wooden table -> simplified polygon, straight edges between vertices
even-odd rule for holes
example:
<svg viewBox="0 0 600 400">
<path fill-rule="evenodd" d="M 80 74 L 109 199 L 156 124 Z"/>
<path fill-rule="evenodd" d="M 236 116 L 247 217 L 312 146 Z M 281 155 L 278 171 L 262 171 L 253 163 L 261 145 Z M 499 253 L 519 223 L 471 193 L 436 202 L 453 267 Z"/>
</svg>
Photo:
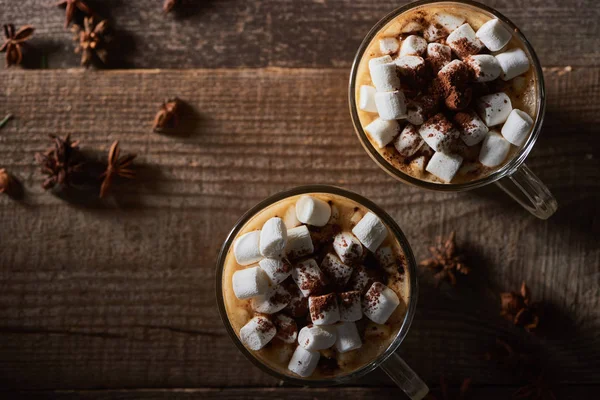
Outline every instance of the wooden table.
<svg viewBox="0 0 600 400">
<path fill-rule="evenodd" d="M 9 111 L 16 117 L 0 131 L 1 163 L 23 184 L 24 198 L 0 197 L 0 398 L 172 399 L 213 398 L 404 398 L 382 372 L 372 373 L 351 387 L 312 390 L 285 387 L 250 364 L 233 345 L 220 322 L 214 296 L 215 257 L 230 228 L 242 213 L 265 196 L 301 184 L 324 183 L 342 186 L 367 196 L 385 208 L 404 229 L 419 259 L 436 235 L 454 231 L 473 271 L 455 287 L 434 288 L 430 273 L 421 270 L 418 314 L 400 353 L 434 389 L 443 373 L 455 388 L 465 377 L 473 377 L 473 398 L 507 399 L 521 383 L 510 371 L 482 358 L 497 336 L 533 348 L 546 368 L 559 399 L 594 398 L 600 383 L 600 72 L 600 4 L 594 0 L 486 0 L 519 25 L 533 44 L 545 68 L 548 104 L 543 133 L 527 162 L 558 198 L 560 209 L 548 222 L 534 218 L 494 187 L 463 193 L 434 193 L 403 185 L 383 173 L 366 155 L 352 131 L 346 97 L 349 68 L 361 38 L 378 19 L 403 1 L 375 0 L 256 0 L 186 1 L 176 13 L 161 15 L 159 0 L 89 0 L 89 4 L 112 22 L 121 51 L 109 70 L 81 70 L 68 33 L 63 27 L 64 12 L 42 0 L 0 0 L 0 21 L 37 27 L 24 69 L 0 70 L 0 118 Z M 49 147 L 48 134 L 70 134 L 89 150 L 104 151 L 118 138 L 124 150 L 138 153 L 138 180 L 117 188 L 108 201 L 70 201 L 44 191 L 33 154 Z M 500 318 L 498 292 L 517 289 L 523 279 L 530 285 L 534 300 L 544 303 L 546 334 L 534 337 Z M 179 136 L 153 134 L 150 123 L 162 99 L 177 95 L 190 106 Z"/>
</svg>

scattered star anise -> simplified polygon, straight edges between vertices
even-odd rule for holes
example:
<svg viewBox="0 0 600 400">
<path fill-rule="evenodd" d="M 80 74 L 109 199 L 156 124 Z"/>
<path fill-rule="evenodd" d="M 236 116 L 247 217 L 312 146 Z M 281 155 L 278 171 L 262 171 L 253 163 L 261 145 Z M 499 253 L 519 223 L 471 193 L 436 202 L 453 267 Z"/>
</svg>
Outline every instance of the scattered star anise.
<svg viewBox="0 0 600 400">
<path fill-rule="evenodd" d="M 86 17 L 84 20 L 84 26 L 83 28 L 78 25 L 73 25 L 72 30 L 75 35 L 73 39 L 77 44 L 75 51 L 76 54 L 82 53 L 81 64 L 83 66 L 89 66 L 93 59 L 94 53 L 102 63 L 106 64 L 107 60 L 108 52 L 106 47 L 107 41 L 105 36 L 107 32 L 107 19 L 95 24 L 93 17 Z"/>
<path fill-rule="evenodd" d="M 100 191 L 100 198 L 103 198 L 108 192 L 112 183 L 112 181 L 115 176 L 119 176 L 125 178 L 132 179 L 136 176 L 131 166 L 131 165 L 136 156 L 135 154 L 127 154 L 122 157 L 120 155 L 119 142 L 115 141 L 111 146 L 108 156 L 108 163 L 106 171 L 101 176 L 103 180 Z"/>
<path fill-rule="evenodd" d="M 516 399 L 543 400 L 556 400 L 556 397 L 552 391 L 549 381 L 546 378 L 546 377 L 543 371 L 541 374 L 528 384 L 522 387 L 515 392 L 513 397 Z"/>
<path fill-rule="evenodd" d="M 179 121 L 179 112 L 181 108 L 181 102 L 177 97 L 166 100 L 163 104 L 160 109 L 156 115 L 153 124 L 153 129 L 156 131 L 167 128 L 174 128 L 178 125 Z"/>
<path fill-rule="evenodd" d="M 9 173 L 3 168 L 1 169 L 0 170 L 0 194 L 3 193 L 9 193 L 12 181 L 12 179 Z"/>
<path fill-rule="evenodd" d="M 468 393 L 472 379 L 468 378 L 464 379 L 460 387 L 458 397 L 455 398 L 458 400 L 462 400 L 466 399 L 466 394 Z M 446 381 L 444 376 L 442 375 L 440 379 L 441 400 L 451 400 L 448 385 Z M 433 400 L 438 400 L 438 397 L 430 393 L 427 395 L 426 399 Z"/>
<path fill-rule="evenodd" d="M 0 52 L 6 52 L 6 66 L 9 67 L 13 65 L 19 65 L 21 62 L 23 57 L 21 48 L 24 42 L 30 39 L 34 32 L 34 27 L 30 25 L 26 25 L 22 27 L 16 32 L 13 24 L 7 24 L 3 25 L 5 40 L 0 48 Z"/>
<path fill-rule="evenodd" d="M 66 6 L 66 10 L 65 29 L 69 26 L 73 20 L 76 8 L 78 9 L 87 15 L 93 15 L 91 8 L 85 3 L 81 0 L 62 0 L 56 3 L 57 6 Z"/>
<path fill-rule="evenodd" d="M 77 152 L 78 141 L 72 142 L 69 134 L 63 139 L 54 135 L 49 135 L 55 145 L 44 153 L 35 153 L 36 162 L 41 166 L 41 173 L 48 175 L 48 178 L 43 182 L 42 187 L 46 190 L 58 185 L 69 186 L 72 182 L 72 175 L 81 170 L 83 164 L 78 157 Z"/>
<path fill-rule="evenodd" d="M 166 13 L 170 12 L 176 4 L 177 4 L 178 0 L 165 0 L 163 6 L 163 12 Z"/>
<path fill-rule="evenodd" d="M 515 325 L 524 327 L 524 330 L 531 331 L 537 328 L 539 324 L 539 317 L 537 313 L 537 309 L 536 304 L 531 302 L 530 296 L 530 292 L 525 282 L 523 282 L 520 289 L 519 293 L 515 292 L 507 292 L 501 293 L 501 311 L 500 315 L 504 317 Z"/>
<path fill-rule="evenodd" d="M 456 285 L 456 272 L 466 275 L 471 271 L 463 262 L 463 256 L 458 254 L 457 253 L 455 241 L 455 232 L 453 231 L 445 242 L 443 242 L 441 236 L 438 236 L 436 246 L 430 246 L 429 251 L 432 257 L 420 262 L 419 266 L 438 270 L 433 277 L 436 279 L 436 287 L 443 280 L 448 280 L 452 285 Z"/>
</svg>

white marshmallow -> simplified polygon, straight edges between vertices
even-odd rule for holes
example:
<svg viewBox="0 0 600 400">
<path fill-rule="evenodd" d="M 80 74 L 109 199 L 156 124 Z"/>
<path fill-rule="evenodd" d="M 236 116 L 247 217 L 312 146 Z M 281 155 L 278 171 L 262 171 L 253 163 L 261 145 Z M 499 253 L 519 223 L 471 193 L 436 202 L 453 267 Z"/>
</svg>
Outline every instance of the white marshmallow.
<svg viewBox="0 0 600 400">
<path fill-rule="evenodd" d="M 296 322 L 290 317 L 284 314 L 278 314 L 273 318 L 273 322 L 277 330 L 276 337 L 286 343 L 294 343 L 296 340 L 298 335 L 298 331 Z"/>
<path fill-rule="evenodd" d="M 396 257 L 391 247 L 389 246 L 383 246 L 376 251 L 375 256 L 379 264 L 383 268 L 388 267 L 396 262 Z"/>
<path fill-rule="evenodd" d="M 427 47 L 427 58 L 431 63 L 434 68 L 434 72 L 436 72 L 444 66 L 451 62 L 452 58 L 451 49 L 449 46 L 443 44 L 437 43 L 429 43 Z"/>
<path fill-rule="evenodd" d="M 384 56 L 373 58 L 369 60 L 369 69 L 371 70 L 374 66 L 382 64 L 386 64 L 392 62 L 392 57 L 389 55 L 384 55 Z"/>
<path fill-rule="evenodd" d="M 378 117 L 364 128 L 365 131 L 380 149 L 389 144 L 398 133 L 399 127 L 397 121 L 393 120 L 384 120 Z"/>
<path fill-rule="evenodd" d="M 261 231 L 251 231 L 237 238 L 234 243 L 233 249 L 235 258 L 237 263 L 244 266 L 252 264 L 262 259 L 263 257 L 260 252 L 260 246 L 259 246 Z"/>
<path fill-rule="evenodd" d="M 352 267 L 349 266 L 343 263 L 336 255 L 331 253 L 327 253 L 323 259 L 321 265 L 321 269 L 328 278 L 328 282 L 332 283 L 338 287 L 342 287 L 346 285 L 353 271 Z"/>
<path fill-rule="evenodd" d="M 448 154 L 441 152 L 436 152 L 432 157 L 427 165 L 426 170 L 427 171 L 446 182 L 451 182 L 460 167 L 463 159 L 460 155 L 454 154 Z"/>
<path fill-rule="evenodd" d="M 364 246 L 368 248 L 370 251 L 375 252 L 382 242 L 387 238 L 388 232 L 387 228 L 383 222 L 372 212 L 368 212 L 365 215 L 352 230 L 352 232 Z"/>
<path fill-rule="evenodd" d="M 265 294 L 252 298 L 252 308 L 257 312 L 265 314 L 273 314 L 285 308 L 291 302 L 291 295 L 284 287 L 280 285 L 271 286 Z"/>
<path fill-rule="evenodd" d="M 286 253 L 288 257 L 293 259 L 302 257 L 306 255 L 312 254 L 314 252 L 314 248 L 310 234 L 309 229 L 304 225 L 303 225 L 287 230 L 287 236 Z"/>
<path fill-rule="evenodd" d="M 331 206 L 325 201 L 311 196 L 305 195 L 300 197 L 296 203 L 296 213 L 299 221 L 305 224 L 322 227 L 326 225 L 331 215 Z"/>
<path fill-rule="evenodd" d="M 495 167 L 501 164 L 506 158 L 510 149 L 510 144 L 501 134 L 496 131 L 490 131 L 484 140 L 479 155 L 479 160 L 484 166 L 491 167 Z"/>
<path fill-rule="evenodd" d="M 455 114 L 455 122 L 460 131 L 460 136 L 463 142 L 468 146 L 472 146 L 482 141 L 488 133 L 489 129 L 477 115 L 475 112 L 469 110 Z"/>
<path fill-rule="evenodd" d="M 411 124 L 407 124 L 401 133 L 394 141 L 394 146 L 400 155 L 404 157 L 409 157 L 416 153 L 420 149 L 424 142 L 421 136 L 419 135 L 417 127 Z"/>
<path fill-rule="evenodd" d="M 384 54 L 392 54 L 397 52 L 399 48 L 400 44 L 397 38 L 391 37 L 387 37 L 379 40 L 379 44 L 381 53 Z"/>
<path fill-rule="evenodd" d="M 264 271 L 271 281 L 272 283 L 276 285 L 284 281 L 290 275 L 292 270 L 291 266 L 288 262 L 278 258 L 277 259 L 271 258 L 265 258 L 259 262 L 260 268 Z"/>
<path fill-rule="evenodd" d="M 400 89 L 400 80 L 398 76 L 395 63 L 391 62 L 386 64 L 377 64 L 371 67 L 370 70 L 371 79 L 377 91 L 380 92 L 394 91 Z"/>
<path fill-rule="evenodd" d="M 495 56 L 502 70 L 501 79 L 507 81 L 516 77 L 528 71 L 530 66 L 529 59 L 523 50 L 519 48 L 513 48 L 515 49 L 508 50 Z"/>
<path fill-rule="evenodd" d="M 492 81 L 499 77 L 502 72 L 500 65 L 494 56 L 487 54 L 483 54 L 479 55 L 474 55 L 466 57 L 464 61 L 474 72 L 476 82 L 485 82 Z"/>
<path fill-rule="evenodd" d="M 299 263 L 292 269 L 292 277 L 298 286 L 303 295 L 306 297 L 318 292 L 325 286 L 325 279 L 323 274 L 315 260 L 312 258 Z"/>
<path fill-rule="evenodd" d="M 407 115 L 406 119 L 410 124 L 417 125 L 422 125 L 425 120 L 425 114 L 424 109 L 421 104 L 415 101 L 409 101 L 407 105 Z"/>
<path fill-rule="evenodd" d="M 476 35 L 485 46 L 491 51 L 500 51 L 510 40 L 512 35 L 510 31 L 506 29 L 498 19 L 492 19 L 483 24 L 476 33 Z"/>
<path fill-rule="evenodd" d="M 525 112 L 514 108 L 509 115 L 505 123 L 502 128 L 501 132 L 505 139 L 516 146 L 520 146 L 525 142 L 533 125 L 533 119 Z"/>
<path fill-rule="evenodd" d="M 319 296 L 309 296 L 309 310 L 312 322 L 315 325 L 332 325 L 340 320 L 340 315 L 335 292 L 330 294 Z"/>
<path fill-rule="evenodd" d="M 281 258 L 285 249 L 287 238 L 287 229 L 282 219 L 277 217 L 273 217 L 266 221 L 261 230 L 259 243 L 260 245 L 260 252 L 264 257 L 277 258 Z"/>
<path fill-rule="evenodd" d="M 335 326 L 319 326 L 311 324 L 301 329 L 298 335 L 298 344 L 307 350 L 314 351 L 322 350 L 330 348 L 335 344 L 337 337 L 337 331 Z"/>
<path fill-rule="evenodd" d="M 234 293 L 238 299 L 246 299 L 266 293 L 269 287 L 268 277 L 262 269 L 256 266 L 237 271 L 233 274 L 232 283 Z"/>
<path fill-rule="evenodd" d="M 446 42 L 449 47 L 461 58 L 476 54 L 483 48 L 483 44 L 477 37 L 474 31 L 467 22 L 456 29 L 447 37 Z"/>
<path fill-rule="evenodd" d="M 421 37 L 416 35 L 410 35 L 403 40 L 400 49 L 400 56 L 411 55 L 420 55 L 424 54 L 427 49 L 427 41 Z"/>
<path fill-rule="evenodd" d="M 335 344 L 336 350 L 340 353 L 344 353 L 362 347 L 362 342 L 355 323 L 353 322 L 343 322 L 336 325 L 337 333 L 337 339 Z"/>
<path fill-rule="evenodd" d="M 360 266 L 355 268 L 353 273 L 348 283 L 348 287 L 354 291 L 358 291 L 362 293 L 369 283 L 370 279 L 364 267 Z"/>
<path fill-rule="evenodd" d="M 260 316 L 256 316 L 246 323 L 240 330 L 240 339 L 243 344 L 250 349 L 256 351 L 262 348 L 271 341 L 276 334 L 276 329 L 273 323 L 266 317 Z"/>
<path fill-rule="evenodd" d="M 416 21 L 409 21 L 402 27 L 401 32 L 404 33 L 409 33 L 418 32 L 424 29 L 423 25 L 420 23 Z"/>
<path fill-rule="evenodd" d="M 291 205 L 293 206 L 288 207 L 284 214 L 283 220 L 287 228 L 290 229 L 294 228 L 302 224 L 298 220 L 296 215 L 295 204 Z"/>
<path fill-rule="evenodd" d="M 419 129 L 419 134 L 428 145 L 436 151 L 445 151 L 449 150 L 460 134 L 458 130 L 454 128 L 444 115 L 440 113 L 430 118 L 421 125 Z"/>
<path fill-rule="evenodd" d="M 435 15 L 431 24 L 429 25 L 424 33 L 424 36 L 427 41 L 432 42 L 445 37 L 449 35 L 449 33 L 455 30 L 465 22 L 465 18 L 445 13 Z"/>
<path fill-rule="evenodd" d="M 423 156 L 419 156 L 411 161 L 409 165 L 414 172 L 418 174 L 422 174 L 424 172 L 425 168 L 425 157 Z"/>
<path fill-rule="evenodd" d="M 373 113 L 377 112 L 377 108 L 375 102 L 375 96 L 376 90 L 373 86 L 365 85 L 361 85 L 359 95 L 359 108 L 364 111 Z"/>
<path fill-rule="evenodd" d="M 423 58 L 419 56 L 413 55 L 404 55 L 406 56 L 401 56 L 395 59 L 394 63 L 397 67 L 400 75 L 412 76 L 413 77 L 419 74 L 418 70 L 425 67 L 425 62 Z"/>
<path fill-rule="evenodd" d="M 363 314 L 372 321 L 378 324 L 384 324 L 389 318 L 401 302 L 400 301 L 396 293 L 391 289 L 379 282 L 375 282 L 366 293 L 363 302 Z"/>
<path fill-rule="evenodd" d="M 288 369 L 292 372 L 302 377 L 308 377 L 312 375 L 318 364 L 320 356 L 320 352 L 311 351 L 307 350 L 300 346 L 297 346 L 288 365 Z"/>
<path fill-rule="evenodd" d="M 406 100 L 403 91 L 394 91 L 392 92 L 377 92 L 375 95 L 375 101 L 379 115 L 381 120 L 396 120 L 406 118 L 407 114 Z"/>
<path fill-rule="evenodd" d="M 354 322 L 359 320 L 362 318 L 361 291 L 347 291 L 349 292 L 338 293 L 338 304 L 340 315 L 340 321 L 349 322 Z"/>
<path fill-rule="evenodd" d="M 333 246 L 334 250 L 342 262 L 349 265 L 353 264 L 359 260 L 360 260 L 363 254 L 363 248 L 360 242 L 352 233 L 348 232 L 341 232 L 334 237 Z"/>
<path fill-rule="evenodd" d="M 503 92 L 496 93 L 483 96 L 476 100 L 475 107 L 486 125 L 489 127 L 504 123 L 508 117 L 512 109 L 512 105 L 509 96 Z"/>
</svg>

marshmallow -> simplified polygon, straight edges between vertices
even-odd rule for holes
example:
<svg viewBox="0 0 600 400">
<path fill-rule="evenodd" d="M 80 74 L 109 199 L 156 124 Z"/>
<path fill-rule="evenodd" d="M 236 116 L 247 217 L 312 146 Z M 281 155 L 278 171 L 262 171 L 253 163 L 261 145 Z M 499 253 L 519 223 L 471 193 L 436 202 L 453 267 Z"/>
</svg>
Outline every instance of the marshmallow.
<svg viewBox="0 0 600 400">
<path fill-rule="evenodd" d="M 413 171 L 417 174 L 421 174 L 424 172 L 425 168 L 425 157 L 423 156 L 419 156 L 411 161 L 409 165 Z"/>
<path fill-rule="evenodd" d="M 336 350 L 340 353 L 344 353 L 362 347 L 362 342 L 355 323 L 353 322 L 343 322 L 337 325 L 336 324 L 337 334 L 337 339 L 335 343 Z"/>
<path fill-rule="evenodd" d="M 288 257 L 293 259 L 302 257 L 313 253 L 314 248 L 310 234 L 309 230 L 304 224 L 295 228 L 289 229 L 288 228 L 287 235 L 286 253 Z"/>
<path fill-rule="evenodd" d="M 285 308 L 291 300 L 291 295 L 284 287 L 280 285 L 271 286 L 267 292 L 252 299 L 252 308 L 257 312 L 265 314 L 273 314 Z"/>
<path fill-rule="evenodd" d="M 412 55 L 420 55 L 424 54 L 427 49 L 427 41 L 421 37 L 416 35 L 410 35 L 403 40 L 400 49 L 399 56 Z"/>
<path fill-rule="evenodd" d="M 486 95 L 481 97 L 475 102 L 475 106 L 480 116 L 488 127 L 498 125 L 504 123 L 508 117 L 512 109 L 511 101 L 508 95 L 502 92 Z"/>
<path fill-rule="evenodd" d="M 311 351 L 307 350 L 300 346 L 297 346 L 288 365 L 288 369 L 292 372 L 302 377 L 309 377 L 313 373 L 317 366 L 320 356 L 320 352 Z"/>
<path fill-rule="evenodd" d="M 388 55 L 384 55 L 384 56 L 373 58 L 369 60 L 369 69 L 371 70 L 374 66 L 382 64 L 387 64 L 392 62 L 392 57 Z"/>
<path fill-rule="evenodd" d="M 370 251 L 375 252 L 382 242 L 387 238 L 388 232 L 387 228 L 381 220 L 372 212 L 368 212 L 358 223 L 352 230 L 352 232 L 364 246 L 368 248 Z"/>
<path fill-rule="evenodd" d="M 363 301 L 363 314 L 372 321 L 378 324 L 384 324 L 389 318 L 401 302 L 400 301 L 396 293 L 391 289 L 379 282 L 374 282 L 367 292 Z"/>
<path fill-rule="evenodd" d="M 388 267 L 396 262 L 396 257 L 393 250 L 390 246 L 383 246 L 376 251 L 375 256 L 379 264 L 382 268 Z"/>
<path fill-rule="evenodd" d="M 421 136 L 419 135 L 417 127 L 411 124 L 407 124 L 401 133 L 394 141 L 394 146 L 400 155 L 404 157 L 409 157 L 416 153 L 423 144 L 424 142 Z"/>
<path fill-rule="evenodd" d="M 386 64 L 377 64 L 373 65 L 370 69 L 370 73 L 373 84 L 378 92 L 394 91 L 400 88 L 400 80 L 398 76 L 395 63 L 391 62 Z"/>
<path fill-rule="evenodd" d="M 349 266 L 343 263 L 336 255 L 331 253 L 327 253 L 323 259 L 321 265 L 321 269 L 328 278 L 328 282 L 332 283 L 338 287 L 342 287 L 346 284 L 350 277 L 353 271 L 352 267 Z"/>
<path fill-rule="evenodd" d="M 491 167 L 495 167 L 501 164 L 506 158 L 510 149 L 510 144 L 501 134 L 496 131 L 490 131 L 484 140 L 479 155 L 479 160 L 484 166 Z"/>
<path fill-rule="evenodd" d="M 433 69 L 433 73 L 438 71 L 452 60 L 451 48 L 446 45 L 438 43 L 429 43 L 427 47 L 427 59 L 430 63 Z"/>
<path fill-rule="evenodd" d="M 237 271 L 233 274 L 232 283 L 234 293 L 238 299 L 246 299 L 266 293 L 269 287 L 268 277 L 263 270 L 256 266 Z"/>
<path fill-rule="evenodd" d="M 281 259 L 265 258 L 259 262 L 260 268 L 264 271 L 274 285 L 281 283 L 290 275 L 292 270 L 291 266 L 288 262 Z"/>
<path fill-rule="evenodd" d="M 482 141 L 488 133 L 489 129 L 479 117 L 473 111 L 467 110 L 469 111 L 460 112 L 455 115 L 454 120 L 460 131 L 460 136 L 463 142 L 468 146 L 472 146 Z"/>
<path fill-rule="evenodd" d="M 337 224 L 339 223 L 340 213 L 339 215 L 339 210 L 336 206 L 332 204 L 331 207 L 331 216 L 328 222 L 328 224 Z"/>
<path fill-rule="evenodd" d="M 426 170 L 437 177 L 448 183 L 452 181 L 458 170 L 463 160 L 462 156 L 455 154 L 448 154 L 441 152 L 436 152 L 432 157 L 427 165 Z"/>
<path fill-rule="evenodd" d="M 297 218 L 296 213 L 295 204 L 293 204 L 293 205 L 287 208 L 284 214 L 283 220 L 287 228 L 290 229 L 294 228 L 302 224 L 300 222 Z"/>
<path fill-rule="evenodd" d="M 333 248 L 336 253 L 342 262 L 345 264 L 351 265 L 355 263 L 360 260 L 363 254 L 363 249 L 362 245 L 358 239 L 353 235 L 349 232 L 341 232 L 334 237 Z"/>
<path fill-rule="evenodd" d="M 415 81 L 414 84 L 420 78 L 424 75 L 426 65 L 424 60 L 422 57 L 414 55 L 404 55 L 406 56 L 401 56 L 395 59 L 394 62 L 398 69 L 399 75 L 406 77 L 408 82 Z"/>
<path fill-rule="evenodd" d="M 300 197 L 296 203 L 296 213 L 299 221 L 305 224 L 321 227 L 326 225 L 331 215 L 331 206 L 325 201 L 311 196 L 305 195 Z"/>
<path fill-rule="evenodd" d="M 364 128 L 365 132 L 369 134 L 370 137 L 380 149 L 389 144 L 398 133 L 399 129 L 397 121 L 393 120 L 384 120 L 378 117 Z"/>
<path fill-rule="evenodd" d="M 465 19 L 461 17 L 449 14 L 438 14 L 434 16 L 433 20 L 424 33 L 424 36 L 427 41 L 432 42 L 445 37 L 464 23 Z"/>
<path fill-rule="evenodd" d="M 354 322 L 359 320 L 362 318 L 361 295 L 361 291 L 347 291 L 349 292 L 338 293 L 338 304 L 340 315 L 340 321 L 349 322 Z"/>
<path fill-rule="evenodd" d="M 514 145 L 519 146 L 523 144 L 527 138 L 530 131 L 533 125 L 533 119 L 525 112 L 514 108 L 509 115 L 505 123 L 502 128 L 501 132 L 505 139 Z"/>
<path fill-rule="evenodd" d="M 251 231 L 237 238 L 234 243 L 233 250 L 237 263 L 244 266 L 252 264 L 262 259 L 263 257 L 260 252 L 260 248 L 259 244 L 261 232 L 259 231 Z"/>
<path fill-rule="evenodd" d="M 312 321 L 314 325 L 330 325 L 340 321 L 340 315 L 335 292 L 330 294 L 319 296 L 309 296 L 309 310 Z"/>
<path fill-rule="evenodd" d="M 510 31 L 506 29 L 498 19 L 492 19 L 483 24 L 476 33 L 476 35 L 485 46 L 491 51 L 500 51 L 510 40 L 512 35 Z"/>
<path fill-rule="evenodd" d="M 412 33 L 421 31 L 425 28 L 423 26 L 420 22 L 416 21 L 409 21 L 402 27 L 401 32 L 404 33 Z"/>
<path fill-rule="evenodd" d="M 373 86 L 365 85 L 361 85 L 359 95 L 359 109 L 364 111 L 373 113 L 377 112 L 377 108 L 375 102 L 375 96 L 376 90 Z"/>
<path fill-rule="evenodd" d="M 288 287 L 288 292 L 290 293 L 291 297 L 290 303 L 286 307 L 285 309 L 292 317 L 297 318 L 305 317 L 308 313 L 308 298 L 304 296 L 296 284 L 290 284 Z"/>
<path fill-rule="evenodd" d="M 256 316 L 246 323 L 240 330 L 240 338 L 242 343 L 247 347 L 255 351 L 259 350 L 271 341 L 276 334 L 276 329 L 274 325 L 267 317 L 261 316 Z"/>
<path fill-rule="evenodd" d="M 315 260 L 312 258 L 299 263 L 292 269 L 292 277 L 300 289 L 300 290 L 305 297 L 318 293 L 325 285 L 325 279 L 323 274 Z"/>
<path fill-rule="evenodd" d="M 501 79 L 507 81 L 520 75 L 528 71 L 530 66 L 529 59 L 523 50 L 519 48 L 515 48 L 499 54 L 495 56 L 502 70 Z"/>
<path fill-rule="evenodd" d="M 335 326 L 318 326 L 311 324 L 301 329 L 298 335 L 298 344 L 307 350 L 314 351 L 327 349 L 331 347 L 335 344 L 337 337 L 337 331 Z"/>
<path fill-rule="evenodd" d="M 500 65 L 494 56 L 487 54 L 483 54 L 479 55 L 474 55 L 466 57 L 464 61 L 467 65 L 469 65 L 474 73 L 475 81 L 480 82 L 485 82 L 492 81 L 499 77 L 502 72 Z"/>
<path fill-rule="evenodd" d="M 276 337 L 286 343 L 294 343 L 298 335 L 298 331 L 296 322 L 291 318 L 284 314 L 278 314 L 274 317 L 273 322 L 277 330 Z"/>
<path fill-rule="evenodd" d="M 282 258 L 287 239 L 287 229 L 282 219 L 277 217 L 273 217 L 266 221 L 260 232 L 260 251 L 263 256 L 274 258 Z"/>
<path fill-rule="evenodd" d="M 410 101 L 407 106 L 407 115 L 406 119 L 410 124 L 417 125 L 422 125 L 425 120 L 425 112 L 423 106 L 417 102 L 413 101 Z"/>
<path fill-rule="evenodd" d="M 370 279 L 364 267 L 360 266 L 355 268 L 353 273 L 348 283 L 349 288 L 354 291 L 358 291 L 362 293 L 369 283 Z"/>
<path fill-rule="evenodd" d="M 460 134 L 458 130 L 450 123 L 443 114 L 439 113 L 429 119 L 419 127 L 419 134 L 428 145 L 436 151 L 442 151 L 449 150 Z"/>
<path fill-rule="evenodd" d="M 467 22 L 456 29 L 447 37 L 446 42 L 449 47 L 461 58 L 476 54 L 483 48 L 483 44 L 477 37 L 474 31 Z"/>
<path fill-rule="evenodd" d="M 406 100 L 403 91 L 393 91 L 391 92 L 377 92 L 375 95 L 375 101 L 378 112 L 381 120 L 394 120 L 406 118 L 407 114 Z"/>
<path fill-rule="evenodd" d="M 399 48 L 400 45 L 399 40 L 393 37 L 387 37 L 379 40 L 379 44 L 381 53 L 384 54 L 392 54 L 397 52 Z"/>
</svg>

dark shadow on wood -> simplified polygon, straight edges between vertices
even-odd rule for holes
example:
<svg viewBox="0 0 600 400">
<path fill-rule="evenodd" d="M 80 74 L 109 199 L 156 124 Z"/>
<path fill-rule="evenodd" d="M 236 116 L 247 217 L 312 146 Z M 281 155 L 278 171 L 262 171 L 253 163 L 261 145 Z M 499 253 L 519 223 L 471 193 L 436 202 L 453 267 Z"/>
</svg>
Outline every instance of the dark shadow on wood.
<svg viewBox="0 0 600 400">
<path fill-rule="evenodd" d="M 60 53 L 62 49 L 62 44 L 56 41 L 42 38 L 37 38 L 34 36 L 30 43 L 28 42 L 24 44 L 22 67 L 26 69 L 45 69 L 51 67 L 49 60 L 56 54 Z M 71 34 L 67 33 L 68 40 L 71 40 Z"/>
<path fill-rule="evenodd" d="M 170 13 L 176 19 L 189 19 L 194 17 L 199 14 L 208 13 L 212 6 L 215 0 L 203 0 L 199 1 L 195 0 L 179 0 L 179 4 L 176 4 L 172 11 L 164 17 L 168 17 Z"/>
</svg>

